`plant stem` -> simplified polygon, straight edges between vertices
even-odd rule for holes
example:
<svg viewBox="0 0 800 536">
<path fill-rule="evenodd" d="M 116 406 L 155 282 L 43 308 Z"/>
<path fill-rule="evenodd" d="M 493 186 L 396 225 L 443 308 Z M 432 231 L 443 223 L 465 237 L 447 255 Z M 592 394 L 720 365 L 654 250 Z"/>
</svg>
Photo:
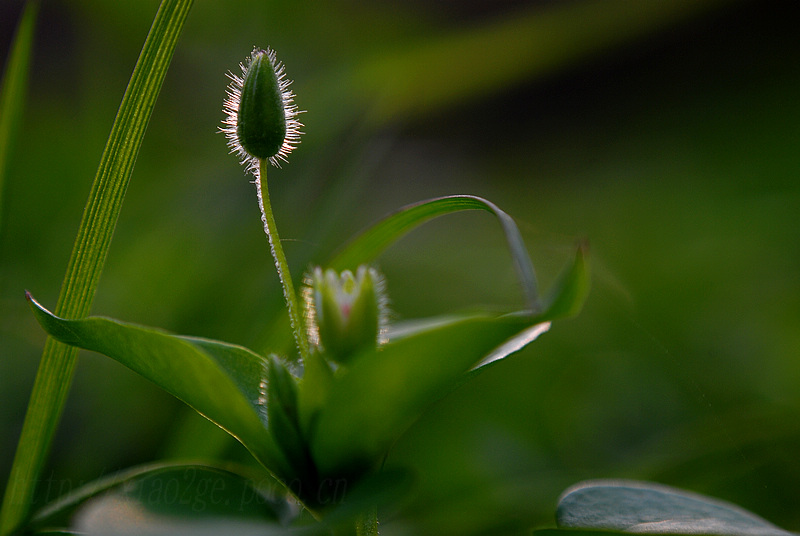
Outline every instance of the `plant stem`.
<svg viewBox="0 0 800 536">
<path fill-rule="evenodd" d="M 262 159 L 259 163 L 259 167 L 255 182 L 257 190 L 258 200 L 265 232 L 268 237 L 271 251 L 282 286 L 284 295 L 287 305 L 291 327 L 301 357 L 304 361 L 308 358 L 309 350 L 304 325 L 285 255 L 283 251 L 272 210 L 267 183 L 267 176 L 268 160 Z"/>
<path fill-rule="evenodd" d="M 356 536 L 378 536 L 379 534 L 378 528 L 377 507 L 373 507 L 368 511 L 363 513 L 356 518 Z"/>
</svg>

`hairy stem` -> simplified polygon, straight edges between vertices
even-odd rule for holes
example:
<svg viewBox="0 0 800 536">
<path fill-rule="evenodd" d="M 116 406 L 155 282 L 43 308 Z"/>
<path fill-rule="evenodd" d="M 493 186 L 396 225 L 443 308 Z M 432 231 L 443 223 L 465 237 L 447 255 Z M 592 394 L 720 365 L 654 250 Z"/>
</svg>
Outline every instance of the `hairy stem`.
<svg viewBox="0 0 800 536">
<path fill-rule="evenodd" d="M 262 159 L 259 164 L 258 173 L 255 182 L 257 191 L 259 206 L 261 210 L 264 229 L 268 237 L 271 251 L 282 286 L 288 310 L 291 327 L 301 358 L 305 361 L 309 354 L 309 350 L 303 321 L 288 265 L 281 243 L 272 211 L 267 184 L 267 176 L 268 160 Z"/>
<path fill-rule="evenodd" d="M 371 507 L 369 511 L 363 513 L 356 518 L 356 536 L 379 536 L 378 526 L 377 509 L 376 507 Z"/>
</svg>

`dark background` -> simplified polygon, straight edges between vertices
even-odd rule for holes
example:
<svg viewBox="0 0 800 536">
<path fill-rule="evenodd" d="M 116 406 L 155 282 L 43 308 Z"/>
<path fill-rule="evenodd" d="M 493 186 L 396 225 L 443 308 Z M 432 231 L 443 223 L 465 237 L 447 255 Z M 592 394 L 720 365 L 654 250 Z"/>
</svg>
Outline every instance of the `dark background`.
<svg viewBox="0 0 800 536">
<path fill-rule="evenodd" d="M 281 295 L 260 223 L 253 189 L 219 133 L 227 70 L 235 70 L 254 45 L 275 47 L 293 83 L 307 133 L 285 167 L 270 174 L 276 216 L 291 265 L 299 276 L 311 261 L 321 262 L 355 231 L 404 204 L 439 195 L 469 192 L 492 200 L 518 220 L 544 287 L 570 259 L 576 240 L 590 241 L 594 284 L 584 312 L 436 405 L 396 446 L 389 463 L 411 464 L 419 474 L 415 497 L 382 526 L 385 531 L 469 533 L 504 525 L 551 526 L 558 493 L 581 479 L 607 477 L 651 479 L 734 501 L 791 530 L 800 531 L 800 304 L 800 44 L 788 1 L 357 1 L 294 2 L 230 0 L 195 3 L 142 147 L 92 312 L 183 333 L 227 340 L 267 353 L 267 330 L 281 310 Z M 82 210 L 112 120 L 157 5 L 157 1 L 51 0 L 41 6 L 26 110 L 4 188 L 0 252 L 0 481 L 7 477 L 44 338 L 22 296 L 27 288 L 47 307 L 54 306 Z M 249 458 L 242 448 L 164 393 L 105 357 L 84 352 L 37 501 L 42 502 L 108 472 L 161 458 Z M 415 318 L 476 305 L 510 308 L 522 303 L 500 230 L 488 215 L 470 212 L 435 221 L 405 238 L 381 258 L 396 319 Z M 4 61 L 22 3 L 4 0 L 0 7 L 0 52 Z"/>
</svg>

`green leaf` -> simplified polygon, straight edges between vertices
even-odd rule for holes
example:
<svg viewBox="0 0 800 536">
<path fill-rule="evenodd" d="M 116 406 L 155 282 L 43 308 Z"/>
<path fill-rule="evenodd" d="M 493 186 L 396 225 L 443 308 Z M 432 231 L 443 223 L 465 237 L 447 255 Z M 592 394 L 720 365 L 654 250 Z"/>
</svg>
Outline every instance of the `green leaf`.
<svg viewBox="0 0 800 536">
<path fill-rule="evenodd" d="M 466 195 L 457 195 L 433 199 L 410 205 L 401 209 L 370 227 L 351 242 L 330 262 L 329 267 L 339 272 L 348 269 L 354 271 L 359 265 L 372 261 L 394 242 L 420 225 L 434 218 L 451 213 L 468 210 L 483 210 L 492 213 L 501 225 L 511 253 L 513 262 L 525 296 L 525 306 L 535 312 L 541 311 L 535 272 L 523 240 L 513 219 L 493 203 L 479 197 Z"/>
<path fill-rule="evenodd" d="M 578 312 L 588 289 L 588 265 L 584 251 L 580 248 L 573 263 L 564 273 L 548 298 L 546 310 L 539 314 L 520 313 L 505 315 L 456 315 L 423 321 L 395 332 L 388 344 L 357 356 L 351 366 L 340 368 L 337 374 L 325 387 L 327 395 L 317 400 L 314 415 L 304 417 L 304 422 L 310 422 L 309 438 L 312 454 L 322 475 L 341 474 L 360 474 L 374 469 L 393 442 L 408 428 L 430 404 L 448 393 L 488 365 L 520 350 L 548 329 L 549 321 Z M 301 389 L 300 406 L 304 407 L 303 395 L 311 390 Z"/>
<path fill-rule="evenodd" d="M 629 533 L 619 532 L 620 531 L 597 530 L 565 529 L 566 528 L 550 528 L 544 529 L 534 530 L 532 534 L 535 536 L 629 536 Z"/>
<path fill-rule="evenodd" d="M 727 502 L 663 485 L 645 482 L 631 481 L 600 480 L 581 483 L 570 488 L 562 495 L 557 508 L 557 522 L 560 527 L 580 529 L 618 530 L 627 532 L 665 534 L 717 534 L 733 536 L 787 536 L 791 534 L 748 511 Z"/>
<path fill-rule="evenodd" d="M 9 155 L 13 146 L 17 130 L 24 106 L 33 45 L 34 29 L 39 7 L 39 1 L 33 0 L 26 3 L 21 17 L 18 24 L 0 86 L 0 230 L 2 230 L 3 212 L 3 187 L 8 166 Z"/>
<path fill-rule="evenodd" d="M 57 317 L 45 309 L 29 296 L 36 318 L 45 330 L 60 342 L 104 354 L 118 361 L 156 384 L 223 428 L 245 445 L 264 466 L 280 478 L 291 478 L 292 473 L 286 460 L 266 428 L 266 417 L 261 382 L 266 376 L 266 362 L 263 358 L 245 348 L 220 342 L 196 338 L 175 336 L 159 330 L 128 324 L 105 318 L 94 317 L 78 320 L 67 320 Z"/>
<path fill-rule="evenodd" d="M 295 379 L 280 359 L 271 355 L 268 360 L 266 380 L 267 412 L 270 430 L 282 452 L 291 465 L 294 475 L 304 484 L 299 491 L 313 481 L 314 477 L 306 445 L 300 428 L 298 415 L 297 384 Z"/>
<path fill-rule="evenodd" d="M 538 323 L 531 326 L 510 339 L 487 356 L 471 371 L 469 377 L 484 370 L 487 366 L 494 363 L 523 348 L 549 329 L 551 321 L 576 315 L 581 309 L 588 294 L 590 283 L 589 265 L 585 245 L 581 245 L 578 249 L 572 264 L 559 276 L 558 280 L 548 292 L 548 296 L 544 302 L 544 312 L 537 316 Z"/>
<path fill-rule="evenodd" d="M 100 161 L 79 228 L 56 307 L 56 314 L 78 319 L 88 314 L 100 277 L 135 161 L 157 98 L 193 0 L 162 0 L 131 76 Z M 0 513 L 0 535 L 5 535 L 16 529 L 24 519 L 32 499 L 34 486 L 37 481 L 68 393 L 76 363 L 76 350 L 48 338 L 34 384 Z"/>
<path fill-rule="evenodd" d="M 371 475 L 352 488 L 342 481 L 333 481 L 325 484 L 329 489 L 330 508 L 321 523 L 291 529 L 287 526 L 298 517 L 298 511 L 280 492 L 276 494 L 276 481 L 251 481 L 226 465 L 216 466 L 175 463 L 157 463 L 132 468 L 98 479 L 71 492 L 35 513 L 28 527 L 37 534 L 82 534 L 91 533 L 114 534 L 126 530 L 128 534 L 173 534 L 206 534 L 205 530 L 219 530 L 216 534 L 281 534 L 301 535 L 349 533 L 356 518 L 369 508 L 394 504 L 409 492 L 413 481 L 408 470 L 394 469 Z M 119 514 L 114 525 L 98 525 L 114 513 Z"/>
<path fill-rule="evenodd" d="M 531 324 L 531 316 L 496 316 L 475 315 L 450 322 L 443 326 L 409 336 L 358 356 L 350 367 L 341 368 L 331 387 L 327 399 L 320 409 L 310 439 L 312 454 L 322 475 L 359 475 L 375 468 L 390 446 L 415 419 L 434 401 L 447 392 L 460 377 L 499 344 Z"/>
<path fill-rule="evenodd" d="M 347 270 L 356 271 L 360 265 L 371 263 L 392 244 L 417 227 L 437 217 L 462 211 L 473 210 L 481 210 L 489 212 L 495 216 L 502 227 L 523 292 L 525 307 L 534 312 L 540 312 L 552 304 L 553 294 L 549 298 L 548 304 L 543 304 L 539 295 L 538 285 L 533 266 L 521 235 L 513 219 L 493 203 L 479 197 L 467 195 L 455 195 L 431 199 L 404 207 L 374 224 L 353 239 L 331 259 L 325 267 L 340 272 Z M 273 335 L 273 347 L 287 346 L 290 334 L 289 323 L 286 318 L 281 318 L 279 331 L 283 336 Z"/>
<path fill-rule="evenodd" d="M 190 464 L 156 464 L 135 468 L 89 483 L 37 512 L 31 520 L 32 527 L 52 528 L 83 534 L 235 534 L 289 534 L 285 526 L 294 516 L 293 509 L 284 498 L 271 496 L 270 489 L 261 489 L 248 479 L 224 468 Z"/>
<path fill-rule="evenodd" d="M 567 270 L 560 275 L 557 281 L 550 289 L 544 302 L 544 309 L 548 318 L 565 318 L 575 316 L 581 309 L 589 292 L 590 282 L 590 273 L 588 261 L 588 246 L 585 242 L 578 247 L 574 261 Z"/>
</svg>

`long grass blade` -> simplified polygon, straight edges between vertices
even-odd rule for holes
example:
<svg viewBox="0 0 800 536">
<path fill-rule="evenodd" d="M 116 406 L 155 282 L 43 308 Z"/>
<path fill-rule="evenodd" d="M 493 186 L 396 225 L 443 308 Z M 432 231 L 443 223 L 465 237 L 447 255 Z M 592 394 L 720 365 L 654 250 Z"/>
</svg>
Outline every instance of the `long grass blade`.
<svg viewBox="0 0 800 536">
<path fill-rule="evenodd" d="M 39 7 L 39 0 L 33 0 L 26 3 L 17 28 L 0 86 L 0 231 L 2 230 L 3 198 L 3 191 L 8 165 L 8 161 L 13 145 L 25 102 L 25 96 L 28 83 L 28 77 L 33 46 L 34 29 Z"/>
<path fill-rule="evenodd" d="M 56 308 L 57 314 L 70 319 L 85 316 L 90 308 L 137 155 L 151 114 L 193 0 L 162 0 L 127 87 L 100 162 L 84 212 Z M 26 518 L 35 486 L 63 408 L 74 371 L 77 350 L 48 338 L 37 374 L 0 514 L 0 535 L 5 536 L 20 526 Z"/>
</svg>

